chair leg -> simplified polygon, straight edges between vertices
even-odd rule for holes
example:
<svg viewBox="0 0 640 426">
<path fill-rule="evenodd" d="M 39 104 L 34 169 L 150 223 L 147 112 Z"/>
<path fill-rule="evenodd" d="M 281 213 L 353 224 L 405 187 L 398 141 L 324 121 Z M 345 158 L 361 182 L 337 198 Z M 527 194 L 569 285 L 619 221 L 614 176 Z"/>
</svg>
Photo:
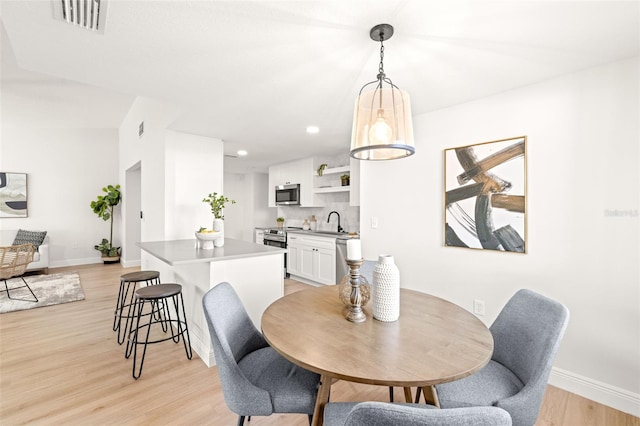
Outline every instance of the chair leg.
<svg viewBox="0 0 640 426">
<path fill-rule="evenodd" d="M 243 426 L 244 424 L 244 422 L 245 416 L 239 416 L 237 426 Z"/>
<path fill-rule="evenodd" d="M 8 287 L 7 281 L 8 280 L 4 279 L 5 288 L 4 292 L 5 290 L 7 293 L 7 297 L 12 300 L 18 300 L 37 303 L 39 301 L 37 297 L 32 290 L 24 278 L 25 277 L 20 277 L 25 285 L 23 286 L 18 287 L 18 288 L 25 287 L 27 288 L 35 300 L 11 297 L 9 288 Z"/>
<path fill-rule="evenodd" d="M 21 277 L 25 285 L 32 295 L 34 298 L 36 303 L 37 301 L 38 303 L 38 299 L 31 288 L 30 287 L 24 278 L 25 277 Z"/>
<path fill-rule="evenodd" d="M 122 294 L 124 283 L 121 279 L 120 283 L 119 290 L 117 298 L 116 307 L 114 311 L 114 320 L 112 330 L 114 331 L 118 331 L 120 327 L 120 324 L 118 320 L 122 318 L 120 312 L 122 308 Z"/>
<path fill-rule="evenodd" d="M 140 318 L 144 309 L 145 301 L 143 300 L 137 302 L 140 303 L 136 325 L 134 332 L 133 339 L 133 363 L 132 374 L 133 378 L 137 380 L 141 375 L 142 370 L 147 348 L 151 326 L 152 324 L 153 316 L 149 314 L 149 322 L 146 326 L 147 329 L 146 332 L 145 340 L 143 344 L 143 349 L 139 367 L 136 373 L 137 353 L 137 347 L 139 343 L 138 333 L 140 329 Z M 152 309 L 155 302 L 151 301 Z"/>
<path fill-rule="evenodd" d="M 311 426 L 312 424 L 313 415 L 311 414 L 309 414 L 308 417 L 309 425 Z"/>
<path fill-rule="evenodd" d="M 192 359 L 192 350 L 190 344 L 190 339 L 187 322 L 186 315 L 183 298 L 181 293 L 173 297 L 174 302 L 174 306 L 176 311 L 178 330 L 178 340 L 181 334 L 186 355 L 188 359 Z M 182 320 L 181 318 L 179 309 L 182 308 Z M 180 305 L 177 303 L 179 298 Z M 250 422 L 250 415 L 248 420 Z M 171 324 L 168 325 L 171 327 Z"/>
<path fill-rule="evenodd" d="M 419 403 L 422 389 L 419 387 L 417 387 L 416 397 L 415 399 L 415 403 L 417 404 Z M 426 400 L 425 401 L 426 403 Z"/>
<path fill-rule="evenodd" d="M 390 402 L 394 402 L 394 388 L 391 386 L 389 386 L 389 398 Z"/>
</svg>

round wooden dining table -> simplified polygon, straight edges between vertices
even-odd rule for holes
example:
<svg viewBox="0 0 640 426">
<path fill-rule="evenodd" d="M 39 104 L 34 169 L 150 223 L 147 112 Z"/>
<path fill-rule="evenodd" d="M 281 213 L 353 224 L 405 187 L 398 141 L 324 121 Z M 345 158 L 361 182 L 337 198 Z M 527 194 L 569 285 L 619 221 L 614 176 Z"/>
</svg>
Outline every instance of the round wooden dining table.
<svg viewBox="0 0 640 426">
<path fill-rule="evenodd" d="M 339 299 L 338 286 L 322 286 L 292 293 L 273 302 L 263 314 L 261 324 L 263 334 L 272 347 L 291 362 L 322 375 L 313 417 L 313 425 L 322 425 L 324 405 L 328 402 L 330 387 L 334 381 L 341 380 L 376 385 L 404 387 L 406 401 L 411 402 L 411 387 L 421 388 L 427 401 L 438 406 L 434 385 L 463 378 L 479 370 L 489 362 L 493 351 L 493 339 L 487 327 L 476 317 L 458 305 L 431 295 L 407 289 L 400 290 L 400 318 L 393 322 L 381 322 L 372 317 L 371 302 L 363 308 L 367 320 L 358 324 L 345 319 L 345 307 Z"/>
</svg>

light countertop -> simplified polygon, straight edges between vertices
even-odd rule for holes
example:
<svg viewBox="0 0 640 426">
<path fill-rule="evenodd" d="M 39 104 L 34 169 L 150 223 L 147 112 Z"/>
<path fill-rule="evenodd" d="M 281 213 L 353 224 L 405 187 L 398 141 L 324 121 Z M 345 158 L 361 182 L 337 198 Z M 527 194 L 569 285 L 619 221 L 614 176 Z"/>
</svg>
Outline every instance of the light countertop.
<svg viewBox="0 0 640 426">
<path fill-rule="evenodd" d="M 176 265 L 194 263 L 222 261 L 234 259 L 253 257 L 271 255 L 279 253 L 287 253 L 286 249 L 263 245 L 225 237 L 224 246 L 206 250 L 196 248 L 196 239 L 175 240 L 169 241 L 137 242 L 136 245 L 149 254 L 170 265 Z"/>
<path fill-rule="evenodd" d="M 347 233 L 341 233 L 326 231 L 297 230 L 292 231 L 287 231 L 287 234 L 299 234 L 313 236 L 328 238 L 332 238 L 344 240 L 351 239 L 359 239 L 359 235 L 351 235 Z"/>
</svg>

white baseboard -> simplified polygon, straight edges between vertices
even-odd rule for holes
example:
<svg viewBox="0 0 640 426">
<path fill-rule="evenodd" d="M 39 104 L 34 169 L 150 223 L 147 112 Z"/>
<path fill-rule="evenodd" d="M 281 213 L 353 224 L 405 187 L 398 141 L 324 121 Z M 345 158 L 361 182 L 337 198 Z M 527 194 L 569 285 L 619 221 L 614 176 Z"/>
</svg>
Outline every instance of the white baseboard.
<svg viewBox="0 0 640 426">
<path fill-rule="evenodd" d="M 53 268 L 82 265 L 103 263 L 102 257 L 92 257 L 90 258 L 85 258 L 69 259 L 54 261 L 50 262 L 49 268 Z"/>
<path fill-rule="evenodd" d="M 83 265 L 90 264 L 96 264 L 103 263 L 103 259 L 100 257 L 93 257 L 89 258 L 85 258 L 69 259 L 54 261 L 49 265 L 49 268 L 55 268 L 62 267 Z M 121 265 L 125 268 L 139 266 L 141 266 L 141 260 L 123 261 L 121 258 Z"/>
<path fill-rule="evenodd" d="M 214 354 L 212 350 L 209 350 L 196 333 L 191 332 L 193 331 L 192 326 L 189 335 L 192 349 L 196 354 L 209 368 L 216 365 Z"/>
<path fill-rule="evenodd" d="M 572 372 L 554 367 L 551 372 L 550 377 L 549 384 L 613 408 L 640 418 L 640 394 L 635 393 L 589 378 L 576 374 Z"/>
<path fill-rule="evenodd" d="M 121 258 L 121 265 L 125 268 L 133 267 L 137 266 L 141 266 L 141 260 L 123 261 Z"/>
</svg>

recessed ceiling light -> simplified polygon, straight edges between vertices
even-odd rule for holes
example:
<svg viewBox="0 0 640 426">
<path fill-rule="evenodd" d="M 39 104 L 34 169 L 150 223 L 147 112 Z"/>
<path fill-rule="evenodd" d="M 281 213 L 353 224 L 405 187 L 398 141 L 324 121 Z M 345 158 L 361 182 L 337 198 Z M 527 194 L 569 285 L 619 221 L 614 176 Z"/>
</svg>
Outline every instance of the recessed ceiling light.
<svg viewBox="0 0 640 426">
<path fill-rule="evenodd" d="M 310 134 L 314 134 L 319 133 L 319 127 L 315 126 L 309 126 L 306 128 L 306 132 Z"/>
<path fill-rule="evenodd" d="M 245 150 L 238 150 L 237 152 L 238 156 L 245 156 L 249 153 Z"/>
</svg>

